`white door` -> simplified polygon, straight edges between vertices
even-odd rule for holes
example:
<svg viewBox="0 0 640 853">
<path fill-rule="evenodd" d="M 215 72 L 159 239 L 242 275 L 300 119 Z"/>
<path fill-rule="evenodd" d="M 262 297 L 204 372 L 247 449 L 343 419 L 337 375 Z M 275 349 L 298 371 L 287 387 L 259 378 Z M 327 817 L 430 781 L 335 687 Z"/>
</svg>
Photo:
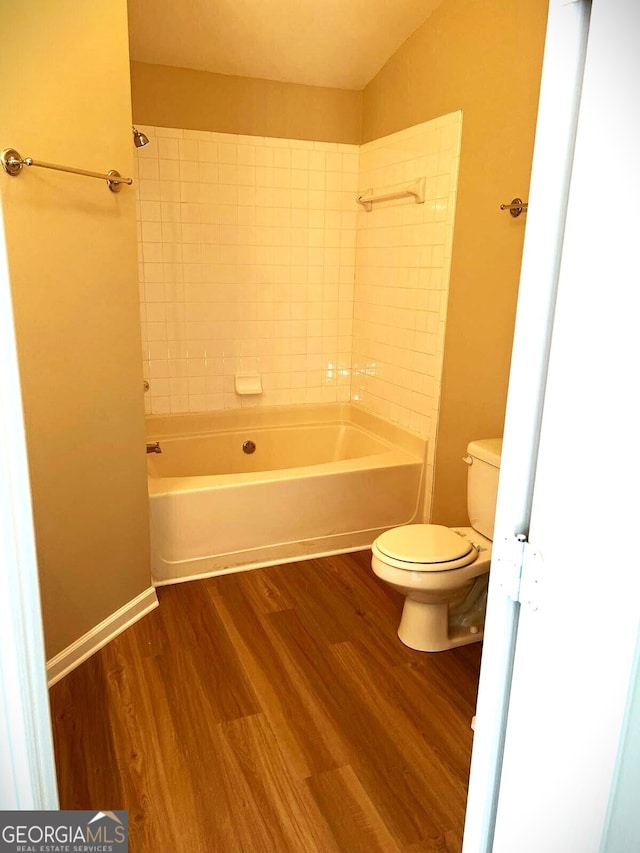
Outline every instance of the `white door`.
<svg viewBox="0 0 640 853">
<path fill-rule="evenodd" d="M 45 659 L 31 503 L 21 399 L 2 217 L 0 208 L 0 810 L 58 809 L 58 802 L 45 666 Z"/>
<path fill-rule="evenodd" d="M 525 599 L 530 597 L 535 608 L 514 604 L 512 640 L 516 638 L 511 685 L 505 704 L 507 710 L 503 757 L 492 779 L 498 791 L 494 828 L 488 820 L 492 804 L 482 791 L 481 766 L 472 769 L 465 851 L 492 850 L 496 853 L 596 853 L 607 846 L 606 821 L 633 662 L 640 611 L 639 501 L 638 496 L 640 325 L 639 309 L 640 173 L 640 5 L 624 0 L 593 0 L 583 80 L 538 449 L 533 442 L 534 474 L 530 518 L 524 531 L 541 559 L 530 561 L 523 575 Z M 519 428 L 517 412 L 508 412 L 504 441 Z M 569 4 L 552 0 L 549 35 L 553 39 L 552 23 Z M 491 674 L 496 651 L 486 646 L 482 666 Z M 507 607 L 503 590 L 493 584 L 494 607 Z M 537 195 L 535 159 L 531 201 L 536 190 L 536 214 L 546 200 Z M 476 738 L 487 727 L 479 700 Z M 514 366 L 527 357 L 516 337 Z M 501 485 L 498 514 L 509 515 L 509 509 L 499 505 L 507 496 Z M 484 835 L 475 827 L 484 808 Z M 542 101 L 539 122 L 545 124 Z"/>
</svg>

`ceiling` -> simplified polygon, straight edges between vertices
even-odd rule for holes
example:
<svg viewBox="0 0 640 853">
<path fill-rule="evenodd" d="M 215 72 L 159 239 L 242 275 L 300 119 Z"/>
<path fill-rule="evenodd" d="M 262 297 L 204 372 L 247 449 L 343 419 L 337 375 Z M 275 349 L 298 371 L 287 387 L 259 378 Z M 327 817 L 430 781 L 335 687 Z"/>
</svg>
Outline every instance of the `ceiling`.
<svg viewBox="0 0 640 853">
<path fill-rule="evenodd" d="M 426 19 L 443 0 L 128 0 L 131 58 L 138 61 L 300 84 L 362 90 L 394 52 Z"/>
</svg>

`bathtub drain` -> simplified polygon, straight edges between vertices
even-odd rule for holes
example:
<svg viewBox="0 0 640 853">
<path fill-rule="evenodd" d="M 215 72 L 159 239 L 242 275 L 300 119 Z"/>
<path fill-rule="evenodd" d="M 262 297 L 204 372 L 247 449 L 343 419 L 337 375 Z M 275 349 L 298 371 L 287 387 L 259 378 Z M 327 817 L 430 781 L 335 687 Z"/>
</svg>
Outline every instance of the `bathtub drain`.
<svg viewBox="0 0 640 853">
<path fill-rule="evenodd" d="M 243 451 L 247 454 L 251 454 L 255 452 L 256 448 L 256 443 L 251 440 L 245 440 L 242 446 Z"/>
</svg>

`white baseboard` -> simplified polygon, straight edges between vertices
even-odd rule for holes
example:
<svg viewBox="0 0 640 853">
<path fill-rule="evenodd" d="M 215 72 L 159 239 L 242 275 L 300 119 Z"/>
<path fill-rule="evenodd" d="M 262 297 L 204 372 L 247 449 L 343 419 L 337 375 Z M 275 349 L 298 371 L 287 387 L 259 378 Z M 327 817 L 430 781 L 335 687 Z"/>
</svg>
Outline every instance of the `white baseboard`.
<svg viewBox="0 0 640 853">
<path fill-rule="evenodd" d="M 152 610 L 158 606 L 157 594 L 153 586 L 149 588 L 115 612 L 46 663 L 48 686 L 50 687 L 78 666 L 107 643 Z"/>
</svg>

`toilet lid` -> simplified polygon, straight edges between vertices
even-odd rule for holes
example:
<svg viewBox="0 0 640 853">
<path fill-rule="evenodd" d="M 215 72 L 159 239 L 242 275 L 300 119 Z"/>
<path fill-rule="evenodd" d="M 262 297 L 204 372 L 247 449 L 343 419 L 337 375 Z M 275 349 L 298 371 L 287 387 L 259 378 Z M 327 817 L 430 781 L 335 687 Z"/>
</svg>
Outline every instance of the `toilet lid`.
<svg viewBox="0 0 640 853">
<path fill-rule="evenodd" d="M 372 549 L 383 561 L 415 571 L 443 571 L 468 565 L 476 559 L 477 551 L 470 542 L 449 528 L 440 525 L 424 524 L 414 524 L 391 529 L 376 539 Z"/>
</svg>

